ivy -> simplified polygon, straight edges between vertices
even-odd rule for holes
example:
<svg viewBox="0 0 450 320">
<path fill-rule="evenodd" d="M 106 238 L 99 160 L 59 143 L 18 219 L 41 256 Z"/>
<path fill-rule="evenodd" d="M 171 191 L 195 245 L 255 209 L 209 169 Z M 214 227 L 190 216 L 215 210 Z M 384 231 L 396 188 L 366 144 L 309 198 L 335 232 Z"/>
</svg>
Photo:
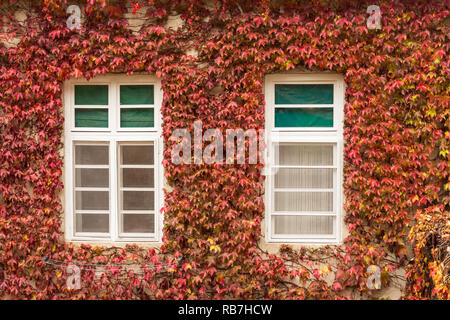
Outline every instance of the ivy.
<svg viewBox="0 0 450 320">
<path fill-rule="evenodd" d="M 90 0 L 82 2 L 83 20 L 80 31 L 67 29 L 67 1 L 51 0 L 32 1 L 27 8 L 21 1 L 0 1 L 2 25 L 0 56 L 0 287 L 3 298 L 26 299 L 81 299 L 108 298 L 133 299 L 212 299 L 227 298 L 250 299 L 342 299 L 356 297 L 357 292 L 366 297 L 374 295 L 366 286 L 368 265 L 381 267 L 382 288 L 397 282 L 397 271 L 407 268 L 405 297 L 411 299 L 448 298 L 449 184 L 449 61 L 449 8 L 439 1 L 380 1 L 382 29 L 367 30 L 367 1 L 235 1 L 218 1 L 212 6 L 203 0 L 137 1 Z M 176 128 L 190 128 L 195 120 L 201 120 L 211 128 L 263 129 L 264 125 L 263 81 L 266 74 L 294 70 L 329 71 L 344 74 L 346 83 L 344 172 L 345 220 L 349 233 L 343 245 L 314 249 L 283 245 L 276 254 L 261 250 L 261 225 L 264 214 L 262 165 L 174 165 L 169 161 L 174 142 L 168 139 Z M 62 228 L 63 207 L 61 202 L 63 157 L 62 83 L 71 77 L 90 79 L 103 73 L 153 73 L 161 78 L 164 95 L 162 108 L 165 176 L 171 189 L 165 192 L 163 245 L 158 250 L 129 245 L 123 248 L 65 244 Z M 65 272 L 44 263 L 44 256 L 56 261 L 118 265 L 169 264 L 182 256 L 182 261 L 172 268 L 157 268 L 140 272 L 117 270 L 97 274 L 92 270 L 82 270 L 81 290 L 67 289 Z M 142 14 L 148 17 L 136 32 L 127 27 L 127 4 L 132 16 Z M 184 25 L 175 30 L 164 26 L 174 12 L 180 15 Z M 28 15 L 21 21 L 12 13 L 23 9 Z"/>
</svg>

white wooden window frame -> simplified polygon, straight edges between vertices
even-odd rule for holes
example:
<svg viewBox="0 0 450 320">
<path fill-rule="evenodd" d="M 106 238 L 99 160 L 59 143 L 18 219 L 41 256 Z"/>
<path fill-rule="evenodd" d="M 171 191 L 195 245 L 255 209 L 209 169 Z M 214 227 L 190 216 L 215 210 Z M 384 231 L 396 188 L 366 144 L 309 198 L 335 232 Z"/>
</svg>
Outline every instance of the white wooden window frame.
<svg viewBox="0 0 450 320">
<path fill-rule="evenodd" d="M 65 132 L 65 241 L 106 242 L 160 242 L 162 238 L 163 218 L 160 212 L 164 202 L 162 188 L 164 180 L 162 163 L 163 149 L 163 144 L 161 136 L 161 118 L 160 111 L 163 95 L 160 80 L 156 77 L 148 75 L 109 75 L 96 77 L 90 80 L 70 80 L 65 82 L 63 96 L 64 102 Z M 155 232 L 151 234 L 143 233 L 121 233 L 119 223 L 119 162 L 119 144 L 145 144 L 152 143 L 154 147 L 154 154 L 155 204 L 154 208 L 155 220 Z M 74 200 L 75 180 L 74 149 L 76 144 L 86 144 L 109 144 L 109 163 L 110 173 L 109 196 L 110 215 L 109 224 L 109 233 L 75 232 L 75 215 Z M 154 85 L 154 105 L 150 106 L 154 108 L 154 127 L 148 128 L 120 128 L 120 113 L 119 86 L 128 84 L 136 85 L 141 84 Z M 108 128 L 75 128 L 75 94 L 74 87 L 81 84 L 98 85 L 108 85 Z M 106 107 L 90 105 L 81 107 L 91 108 Z"/>
<path fill-rule="evenodd" d="M 277 146 L 284 143 L 307 144 L 333 144 L 333 166 L 329 167 L 333 169 L 333 215 L 334 219 L 332 235 L 275 235 L 273 219 L 275 215 L 315 215 L 330 216 L 329 213 L 313 212 L 309 213 L 291 212 L 274 212 L 274 176 L 270 174 L 266 176 L 265 189 L 265 240 L 269 243 L 328 244 L 342 244 L 343 210 L 343 192 L 342 188 L 343 176 L 343 124 L 344 94 L 345 90 L 343 76 L 336 74 L 294 73 L 292 74 L 274 74 L 266 76 L 264 88 L 265 92 L 265 108 L 266 144 L 267 148 L 265 154 L 266 172 L 272 172 L 276 168 Z M 334 97 L 332 105 L 309 105 L 304 107 L 333 107 L 333 128 L 308 127 L 282 128 L 275 128 L 275 84 L 333 84 L 333 93 Z M 282 107 L 303 107 L 294 105 L 278 105 Z"/>
</svg>

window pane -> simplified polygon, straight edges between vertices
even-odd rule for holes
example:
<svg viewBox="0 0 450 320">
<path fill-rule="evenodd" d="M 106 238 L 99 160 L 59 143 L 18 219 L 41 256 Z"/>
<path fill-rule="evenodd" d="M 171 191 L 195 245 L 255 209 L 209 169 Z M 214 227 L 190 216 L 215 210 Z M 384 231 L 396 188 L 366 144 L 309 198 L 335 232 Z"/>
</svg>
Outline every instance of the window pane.
<svg viewBox="0 0 450 320">
<path fill-rule="evenodd" d="M 75 191 L 75 201 L 76 205 L 75 206 L 76 210 L 109 210 L 109 191 Z"/>
<path fill-rule="evenodd" d="M 333 145 L 329 145 L 299 144 L 279 144 L 279 165 L 291 165 L 314 166 L 318 166 L 333 165 Z"/>
<path fill-rule="evenodd" d="M 122 155 L 122 165 L 152 165 L 154 161 L 154 149 L 153 145 L 121 145 Z"/>
<path fill-rule="evenodd" d="M 274 216 L 274 233 L 282 235 L 289 234 L 305 235 L 320 234 L 330 235 L 333 234 L 333 221 L 334 217 L 322 216 Z"/>
<path fill-rule="evenodd" d="M 275 84 L 275 104 L 333 104 L 333 84 Z"/>
<path fill-rule="evenodd" d="M 278 188 L 333 188 L 333 169 L 299 169 L 283 168 L 279 168 L 275 176 L 275 187 Z"/>
<path fill-rule="evenodd" d="M 81 109 L 77 108 L 79 109 L 75 109 L 75 127 L 82 127 L 103 128 L 108 128 L 108 109 Z"/>
<path fill-rule="evenodd" d="M 75 85 L 75 105 L 108 105 L 108 85 Z"/>
<path fill-rule="evenodd" d="M 76 232 L 94 232 L 109 233 L 109 215 L 105 214 L 76 214 Z"/>
<path fill-rule="evenodd" d="M 154 168 L 122 168 L 122 187 L 154 187 Z"/>
<path fill-rule="evenodd" d="M 274 206 L 276 211 L 302 212 L 320 211 L 333 212 L 333 192 L 275 192 L 275 202 Z"/>
<path fill-rule="evenodd" d="M 154 214 L 123 214 L 123 233 L 154 233 Z"/>
<path fill-rule="evenodd" d="M 123 203 L 122 210 L 154 210 L 154 191 L 122 191 L 122 199 Z"/>
<path fill-rule="evenodd" d="M 135 105 L 150 104 L 154 104 L 154 85 L 120 85 L 120 105 Z"/>
<path fill-rule="evenodd" d="M 314 166 L 333 166 L 333 145 L 317 145 L 309 144 L 311 145 L 301 144 L 279 144 L 279 164 L 282 165 Z"/>
<path fill-rule="evenodd" d="M 109 169 L 102 169 L 80 168 L 75 168 L 75 187 L 109 187 Z"/>
<path fill-rule="evenodd" d="M 333 108 L 275 108 L 275 127 L 333 127 Z"/>
<path fill-rule="evenodd" d="M 96 145 L 75 145 L 75 164 L 80 165 L 108 165 L 109 161 L 109 147 L 106 145 L 102 146 Z"/>
<path fill-rule="evenodd" d="M 122 128 L 141 127 L 154 127 L 154 108 L 122 108 L 120 111 L 120 125 Z"/>
</svg>

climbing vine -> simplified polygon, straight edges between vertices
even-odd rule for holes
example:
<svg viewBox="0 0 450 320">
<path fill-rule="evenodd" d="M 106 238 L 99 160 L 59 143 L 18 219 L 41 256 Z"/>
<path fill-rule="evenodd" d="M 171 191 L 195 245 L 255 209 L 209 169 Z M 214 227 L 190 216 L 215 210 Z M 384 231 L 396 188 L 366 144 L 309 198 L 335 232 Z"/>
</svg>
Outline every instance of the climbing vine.
<svg viewBox="0 0 450 320">
<path fill-rule="evenodd" d="M 1 22 L 0 71 L 0 297 L 7 299 L 200 299 L 236 298 L 243 299 L 341 299 L 373 296 L 376 291 L 367 288 L 367 266 L 374 265 L 381 267 L 381 284 L 384 288 L 402 280 L 402 270 L 406 270 L 403 297 L 410 299 L 449 298 L 449 139 L 449 7 L 442 1 L 357 1 L 309 0 L 303 1 L 233 0 L 213 1 L 155 0 L 137 1 L 89 0 L 78 3 L 82 9 L 81 29 L 68 30 L 66 9 L 71 4 L 64 0 L 0 1 Z M 176 128 L 191 128 L 195 120 L 203 120 L 203 129 L 264 128 L 264 106 L 263 83 L 265 74 L 293 71 L 338 72 L 345 76 L 344 166 L 345 224 L 349 232 L 342 245 L 316 248 L 282 245 L 277 253 L 266 252 L 261 245 L 264 213 L 262 165 L 174 165 L 169 159 L 175 142 L 168 139 Z M 170 187 L 165 192 L 163 245 L 157 249 L 146 249 L 134 244 L 122 248 L 65 243 L 63 231 L 62 174 L 63 119 L 62 83 L 71 77 L 88 79 L 107 73 L 155 73 L 161 80 L 164 97 L 162 106 L 165 178 Z M 66 263 L 105 265 L 101 272 L 88 268 L 81 270 L 81 289 L 67 289 L 65 271 L 47 263 L 49 259 Z M 380 29 L 368 29 L 366 8 L 373 4 L 379 5 L 382 15 Z M 179 28 L 167 28 L 167 22 L 176 14 L 183 22 Z M 129 28 L 129 18 L 146 17 L 137 27 Z M 150 265 L 155 268 L 131 269 L 116 267 Z"/>
</svg>

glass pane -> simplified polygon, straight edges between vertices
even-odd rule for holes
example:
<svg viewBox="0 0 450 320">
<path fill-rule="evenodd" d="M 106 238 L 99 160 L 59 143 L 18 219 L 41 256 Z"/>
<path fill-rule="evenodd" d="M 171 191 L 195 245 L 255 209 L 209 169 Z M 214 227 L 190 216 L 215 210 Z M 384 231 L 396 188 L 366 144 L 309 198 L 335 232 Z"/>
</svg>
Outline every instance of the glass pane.
<svg viewBox="0 0 450 320">
<path fill-rule="evenodd" d="M 123 203 L 122 210 L 154 210 L 154 191 L 122 191 L 122 199 Z"/>
<path fill-rule="evenodd" d="M 322 216 L 274 216 L 274 233 L 283 235 L 288 234 L 309 235 L 316 234 L 314 235 L 323 234 L 329 235 L 333 234 L 333 223 L 334 217 Z"/>
<path fill-rule="evenodd" d="M 76 232 L 94 232 L 109 233 L 109 215 L 105 214 L 76 214 Z"/>
<path fill-rule="evenodd" d="M 76 210 L 109 210 L 109 191 L 75 191 L 75 206 Z"/>
<path fill-rule="evenodd" d="M 108 85 L 75 85 L 75 105 L 108 105 Z"/>
<path fill-rule="evenodd" d="M 75 168 L 75 187 L 109 187 L 109 169 L 101 169 Z"/>
<path fill-rule="evenodd" d="M 275 84 L 275 104 L 333 104 L 333 84 Z"/>
<path fill-rule="evenodd" d="M 135 105 L 150 104 L 154 104 L 154 85 L 120 85 L 120 105 Z"/>
<path fill-rule="evenodd" d="M 82 165 L 108 165 L 109 161 L 109 147 L 106 145 L 102 146 L 96 145 L 75 145 L 75 164 Z"/>
<path fill-rule="evenodd" d="M 108 128 L 108 109 L 75 109 L 75 127 L 82 127 L 103 128 Z"/>
<path fill-rule="evenodd" d="M 275 187 L 278 188 L 333 188 L 333 169 L 299 169 L 283 168 L 279 168 L 275 176 Z"/>
<path fill-rule="evenodd" d="M 293 144 L 279 144 L 279 165 L 293 165 L 314 166 L 318 166 L 333 165 L 333 145 Z"/>
<path fill-rule="evenodd" d="M 122 168 L 122 187 L 154 187 L 154 168 Z"/>
<path fill-rule="evenodd" d="M 123 214 L 123 233 L 154 233 L 154 214 Z"/>
<path fill-rule="evenodd" d="M 333 108 L 275 108 L 275 127 L 333 127 Z"/>
<path fill-rule="evenodd" d="M 122 128 L 139 127 L 154 127 L 154 108 L 122 108 L 120 111 L 120 125 Z"/>
<path fill-rule="evenodd" d="M 121 145 L 122 157 L 122 165 L 152 165 L 154 162 L 154 149 L 153 145 Z"/>
<path fill-rule="evenodd" d="M 333 192 L 275 192 L 275 202 L 274 206 L 276 211 L 300 212 L 320 211 L 333 212 Z"/>
</svg>

